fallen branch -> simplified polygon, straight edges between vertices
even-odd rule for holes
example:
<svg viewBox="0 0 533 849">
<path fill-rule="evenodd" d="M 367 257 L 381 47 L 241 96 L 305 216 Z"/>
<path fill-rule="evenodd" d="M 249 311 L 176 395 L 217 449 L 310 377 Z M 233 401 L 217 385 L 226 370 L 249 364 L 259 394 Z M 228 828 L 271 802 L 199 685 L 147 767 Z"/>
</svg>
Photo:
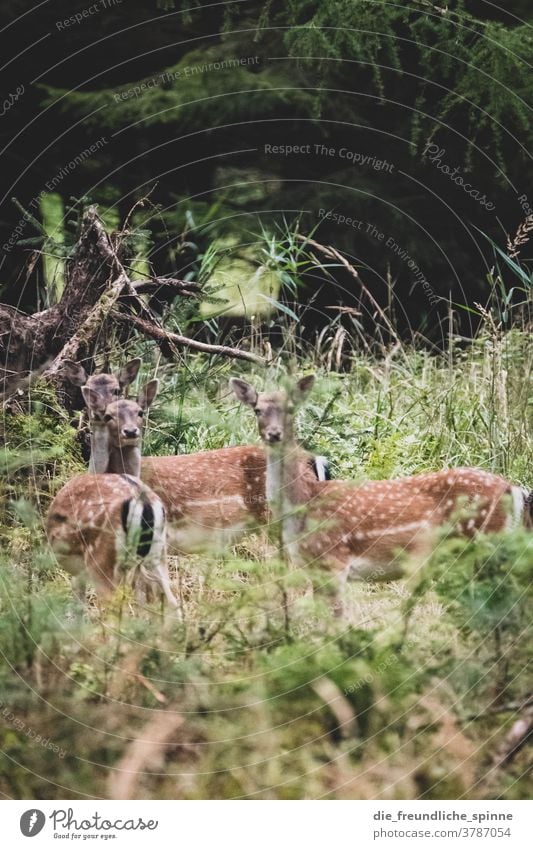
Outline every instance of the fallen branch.
<svg viewBox="0 0 533 849">
<path fill-rule="evenodd" d="M 63 368 L 66 360 L 84 361 L 90 371 L 98 349 L 98 343 L 113 318 L 157 341 L 164 354 L 172 359 L 179 358 L 179 348 L 187 347 L 198 351 L 259 363 L 265 362 L 262 357 L 233 347 L 203 343 L 165 330 L 159 323 L 159 314 L 166 303 L 172 302 L 176 296 L 199 298 L 202 290 L 198 283 L 171 277 L 156 277 L 132 282 L 123 262 L 122 241 L 126 231 L 109 235 L 99 217 L 97 208 L 93 206 L 84 212 L 79 238 L 67 264 L 67 279 L 59 302 L 48 309 L 28 316 L 7 305 L 0 305 L 0 380 L 4 397 L 19 380 L 42 368 L 42 376 L 56 387 L 61 404 L 70 410 L 76 402 L 76 389 L 64 381 Z"/>
<path fill-rule="evenodd" d="M 131 286 L 137 295 L 146 294 L 152 295 L 160 289 L 168 288 L 176 291 L 176 294 L 188 297 L 199 297 L 201 294 L 201 288 L 200 284 L 190 281 L 184 281 L 173 278 L 163 278 L 158 277 L 145 280 L 131 281 Z"/>
<path fill-rule="evenodd" d="M 264 358 L 250 352 L 227 346 L 201 342 L 164 329 L 154 322 L 132 315 L 127 315 L 116 310 L 112 310 L 111 315 L 117 322 L 133 326 L 146 336 L 155 340 L 160 345 L 165 356 L 169 358 L 176 358 L 179 354 L 177 346 L 185 347 L 206 353 L 215 354 L 248 361 L 260 364 L 265 364 Z"/>
<path fill-rule="evenodd" d="M 166 278 L 157 278 L 152 281 L 136 281 L 137 289 L 130 280 L 107 233 L 96 218 L 95 225 L 97 229 L 97 241 L 99 250 L 109 264 L 111 277 L 116 273 L 116 278 L 94 306 L 84 322 L 67 342 L 49 367 L 44 373 L 44 377 L 54 379 L 62 369 L 66 359 L 77 360 L 80 349 L 85 349 L 98 333 L 104 321 L 111 315 L 115 315 L 113 308 L 121 296 L 133 301 L 140 314 L 139 320 L 144 320 L 148 326 L 153 324 L 155 320 L 151 311 L 140 298 L 140 288 L 148 283 L 156 284 L 160 281 L 168 282 Z M 176 284 L 182 290 L 187 284 L 178 280 L 170 280 L 171 284 Z"/>
</svg>

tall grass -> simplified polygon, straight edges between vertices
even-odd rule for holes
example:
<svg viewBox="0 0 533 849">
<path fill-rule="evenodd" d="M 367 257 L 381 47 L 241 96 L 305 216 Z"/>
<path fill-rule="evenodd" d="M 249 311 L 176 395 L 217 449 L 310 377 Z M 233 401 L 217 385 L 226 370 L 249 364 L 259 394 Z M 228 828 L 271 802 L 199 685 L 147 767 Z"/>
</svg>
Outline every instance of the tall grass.
<svg viewBox="0 0 533 849">
<path fill-rule="evenodd" d="M 533 465 L 531 383 L 533 360 L 533 338 L 529 332 L 514 330 L 495 338 L 489 333 L 482 333 L 469 345 L 453 339 L 447 352 L 437 354 L 405 345 L 393 347 L 386 355 L 352 352 L 342 371 L 327 370 L 320 355 L 298 362 L 278 360 L 263 369 L 225 362 L 212 367 L 192 356 L 181 370 L 170 364 L 160 370 L 163 386 L 158 410 L 151 417 L 145 445 L 145 453 L 164 454 L 181 453 L 258 441 L 253 417 L 244 415 L 226 386 L 230 374 L 241 374 L 261 386 L 275 386 L 287 373 L 316 371 L 321 379 L 299 421 L 301 439 L 307 447 L 330 456 L 337 477 L 361 479 L 397 476 L 455 465 L 474 465 L 505 475 L 522 484 L 530 484 Z"/>
</svg>

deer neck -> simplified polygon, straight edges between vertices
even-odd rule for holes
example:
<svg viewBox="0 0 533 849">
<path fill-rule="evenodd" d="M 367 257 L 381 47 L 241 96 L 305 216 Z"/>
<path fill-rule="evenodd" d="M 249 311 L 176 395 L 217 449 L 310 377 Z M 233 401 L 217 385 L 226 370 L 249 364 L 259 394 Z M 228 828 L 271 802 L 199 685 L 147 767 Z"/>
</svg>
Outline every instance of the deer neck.
<svg viewBox="0 0 533 849">
<path fill-rule="evenodd" d="M 279 518 L 286 513 L 287 508 L 294 507 L 307 503 L 313 497 L 313 492 L 309 491 L 313 484 L 305 456 L 296 440 L 292 439 L 278 446 L 266 446 L 266 495 L 267 501 L 275 517 Z"/>
<path fill-rule="evenodd" d="M 113 447 L 109 450 L 108 457 L 108 463 L 106 471 L 109 473 L 120 474 L 127 474 L 134 477 L 140 477 L 141 467 L 141 452 L 139 447 L 131 446 L 125 446 L 121 448 Z"/>
<path fill-rule="evenodd" d="M 305 506 L 312 500 L 317 482 L 309 468 L 308 459 L 295 440 L 276 446 L 266 446 L 266 494 L 272 521 L 278 528 L 280 551 L 297 561 L 299 548 L 298 541 L 305 526 Z"/>
<path fill-rule="evenodd" d="M 89 473 L 104 473 L 108 471 L 109 455 L 109 436 L 107 426 L 102 422 L 90 420 L 90 447 L 91 449 L 89 463 Z"/>
<path fill-rule="evenodd" d="M 279 449 L 267 448 L 266 453 L 266 498 L 270 508 L 276 512 L 281 508 L 283 495 L 284 463 L 284 453 Z"/>
</svg>

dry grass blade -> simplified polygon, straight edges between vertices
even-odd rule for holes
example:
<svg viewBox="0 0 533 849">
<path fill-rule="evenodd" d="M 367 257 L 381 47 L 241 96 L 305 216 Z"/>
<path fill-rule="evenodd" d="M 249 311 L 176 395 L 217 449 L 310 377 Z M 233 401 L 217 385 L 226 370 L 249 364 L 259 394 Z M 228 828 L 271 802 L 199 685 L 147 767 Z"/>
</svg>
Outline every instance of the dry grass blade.
<svg viewBox="0 0 533 849">
<path fill-rule="evenodd" d="M 338 731 L 344 737 L 350 737 L 357 733 L 357 719 L 350 703 L 336 684 L 330 678 L 322 677 L 317 680 L 311 685 L 313 690 L 325 704 L 327 704 L 338 723 Z"/>
<path fill-rule="evenodd" d="M 139 672 L 133 673 L 133 677 L 152 694 L 157 701 L 162 704 L 166 704 L 167 700 L 165 696 L 158 690 L 155 687 L 146 677 Z"/>
<path fill-rule="evenodd" d="M 511 762 L 522 747 L 526 744 L 533 734 L 533 707 L 529 707 L 524 712 L 522 716 L 514 722 L 511 728 L 498 748 L 495 754 L 493 762 L 493 768 L 497 769 Z"/>
<path fill-rule="evenodd" d="M 108 783 L 109 799 L 134 799 L 138 790 L 138 784 L 141 776 L 160 767 L 166 746 L 170 743 L 174 734 L 183 724 L 185 720 L 181 714 L 172 712 L 158 712 L 144 727 L 141 733 L 128 747 L 124 755 L 115 766 Z"/>
<path fill-rule="evenodd" d="M 325 246 L 312 239 L 301 234 L 296 234 L 297 239 L 304 242 L 319 251 L 327 258 L 337 260 L 361 286 L 361 290 L 368 299 L 384 323 L 388 331 L 397 343 L 400 343 L 400 339 L 393 325 L 383 309 L 376 300 L 370 291 L 362 281 L 357 271 L 340 252 L 331 246 Z"/>
</svg>

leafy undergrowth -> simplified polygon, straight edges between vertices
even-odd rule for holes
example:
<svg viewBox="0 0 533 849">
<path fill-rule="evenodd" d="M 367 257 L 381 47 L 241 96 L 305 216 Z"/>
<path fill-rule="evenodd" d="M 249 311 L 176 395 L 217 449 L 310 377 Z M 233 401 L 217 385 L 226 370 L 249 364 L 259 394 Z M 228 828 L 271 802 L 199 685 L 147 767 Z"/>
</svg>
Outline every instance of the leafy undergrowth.
<svg viewBox="0 0 533 849">
<path fill-rule="evenodd" d="M 488 797 L 523 798 L 528 795 L 526 751 L 517 755 L 506 768 L 493 769 L 495 755 L 531 682 L 531 661 L 525 638 L 533 610 L 530 575 L 533 552 L 532 536 L 521 533 L 470 543 L 442 544 L 431 562 L 407 581 L 381 586 L 351 584 L 348 589 L 348 622 L 333 622 L 325 605 L 306 592 L 307 577 L 287 571 L 276 561 L 185 559 L 179 569 L 173 562 L 173 577 L 184 615 L 183 623 L 157 609 L 142 611 L 119 592 L 107 609 L 77 617 L 66 577 L 49 571 L 47 559 L 2 571 L 1 677 L 2 759 L 0 790 L 4 795 L 26 798 L 81 798 L 125 795 L 135 798 L 481 798 Z"/>
<path fill-rule="evenodd" d="M 223 560 L 197 556 L 171 562 L 173 585 L 181 605 L 183 621 L 158 609 L 141 610 L 120 591 L 103 611 L 90 598 L 83 612 L 76 607 L 67 577 L 58 571 L 46 549 L 40 520 L 59 482 L 79 470 L 79 455 L 65 430 L 40 427 L 42 413 L 36 408 L 30 420 L 11 429 L 10 451 L 15 458 L 30 434 L 45 454 L 60 438 L 65 447 L 58 460 L 44 458 L 37 474 L 23 476 L 20 462 L 6 487 L 0 593 L 0 794 L 18 798 L 438 798 L 529 798 L 528 746 L 513 752 L 505 741 L 531 693 L 530 624 L 532 620 L 533 534 L 521 531 L 471 541 L 443 539 L 428 563 L 413 563 L 407 579 L 389 584 L 348 584 L 346 622 L 334 621 L 321 597 L 310 592 L 312 576 L 285 568 L 260 535 L 247 539 Z M 513 332 L 493 359 L 490 338 L 453 352 L 453 369 L 445 359 L 405 350 L 388 359 L 354 358 L 347 373 L 322 373 L 317 392 L 300 418 L 301 434 L 309 446 L 331 457 L 337 476 L 359 479 L 400 475 L 450 465 L 477 465 L 531 486 L 531 339 Z M 244 369 L 226 364 L 214 371 L 196 357 L 185 369 L 162 372 L 164 391 L 148 429 L 145 453 L 171 453 L 256 441 L 253 418 L 240 411 L 223 388 L 228 375 Z M 250 379 L 273 384 L 285 368 L 280 365 Z"/>
</svg>

